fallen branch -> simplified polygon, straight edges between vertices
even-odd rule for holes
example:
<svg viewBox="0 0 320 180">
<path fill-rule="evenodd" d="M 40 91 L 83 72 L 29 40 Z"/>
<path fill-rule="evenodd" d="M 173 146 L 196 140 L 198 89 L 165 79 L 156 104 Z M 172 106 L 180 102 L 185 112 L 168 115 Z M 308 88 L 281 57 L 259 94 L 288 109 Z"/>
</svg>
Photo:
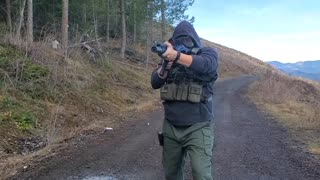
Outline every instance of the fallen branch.
<svg viewBox="0 0 320 180">
<path fill-rule="evenodd" d="M 151 72 L 153 71 L 142 67 L 141 67 L 133 65 L 123 62 L 115 60 L 112 60 L 112 62 L 116 62 L 122 64 L 135 68 L 144 70 L 150 72 Z"/>
<path fill-rule="evenodd" d="M 87 41 L 79 43 L 69 46 L 68 47 L 68 48 L 79 47 L 84 44 L 87 44 L 93 42 L 99 41 L 106 38 L 107 37 L 102 37 L 104 38 L 101 38 L 94 40 Z"/>
</svg>

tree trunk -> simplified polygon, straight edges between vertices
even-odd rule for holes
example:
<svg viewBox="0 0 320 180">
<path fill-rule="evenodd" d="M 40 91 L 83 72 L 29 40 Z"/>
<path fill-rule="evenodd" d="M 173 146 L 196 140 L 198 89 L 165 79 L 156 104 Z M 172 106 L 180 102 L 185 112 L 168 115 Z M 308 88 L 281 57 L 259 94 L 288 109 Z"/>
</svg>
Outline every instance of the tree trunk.
<svg viewBox="0 0 320 180">
<path fill-rule="evenodd" d="M 21 39 L 21 29 L 24 18 L 24 13 L 26 2 L 26 0 L 23 0 L 22 3 L 20 11 L 19 21 L 18 22 L 16 34 L 16 38 L 18 41 L 19 43 Z"/>
<path fill-rule="evenodd" d="M 9 28 L 9 32 L 11 36 L 12 33 L 12 25 L 11 10 L 11 4 L 10 0 L 6 0 L 6 4 L 7 16 L 7 24 Z"/>
<path fill-rule="evenodd" d="M 64 47 L 65 56 L 67 55 L 68 43 L 68 0 L 63 0 L 63 6 L 62 23 L 62 43 L 63 49 Z"/>
<path fill-rule="evenodd" d="M 161 0 L 161 39 L 164 43 L 166 34 L 165 29 L 165 11 L 166 7 L 165 4 L 165 0 Z"/>
<path fill-rule="evenodd" d="M 110 14 L 111 16 L 110 9 L 110 0 L 107 0 L 107 25 L 106 34 L 107 38 L 106 36 L 107 40 L 106 38 L 107 44 L 109 44 L 110 38 Z"/>
<path fill-rule="evenodd" d="M 33 42 L 33 4 L 32 0 L 28 0 L 28 16 L 27 31 L 27 41 L 30 46 Z"/>
<path fill-rule="evenodd" d="M 83 4 L 83 8 L 84 14 L 83 18 L 84 24 L 85 26 L 87 23 L 87 11 L 86 4 Z"/>
<path fill-rule="evenodd" d="M 121 50 L 121 54 L 120 54 L 122 59 L 126 58 L 125 57 L 126 41 L 126 19 L 125 14 L 126 16 L 125 9 L 125 0 L 121 0 L 120 3 L 121 3 L 120 7 L 121 5 L 121 11 L 122 27 L 122 41 Z"/>
<path fill-rule="evenodd" d="M 150 59 L 150 48 L 148 48 L 152 46 L 153 34 L 153 16 L 154 6 L 153 2 L 149 2 L 149 8 L 147 9 L 148 16 L 149 16 L 147 20 L 148 24 L 147 31 L 147 35 L 146 46 L 147 44 L 146 53 L 146 61 L 145 63 L 147 69 L 148 67 L 148 66 Z M 148 12 L 149 9 L 150 12 Z"/>
<path fill-rule="evenodd" d="M 99 52 L 99 53 L 102 52 L 101 46 L 99 41 L 98 40 L 98 23 L 95 7 L 95 0 L 92 0 L 92 5 L 93 11 L 91 12 L 93 12 L 92 16 L 93 14 L 94 25 L 95 39 L 98 46 Z"/>
<path fill-rule="evenodd" d="M 133 22 L 134 20 L 133 24 L 134 22 L 133 29 L 133 44 L 137 43 L 136 42 L 137 32 L 137 27 L 136 12 L 136 3 L 137 2 L 133 1 Z"/>
</svg>

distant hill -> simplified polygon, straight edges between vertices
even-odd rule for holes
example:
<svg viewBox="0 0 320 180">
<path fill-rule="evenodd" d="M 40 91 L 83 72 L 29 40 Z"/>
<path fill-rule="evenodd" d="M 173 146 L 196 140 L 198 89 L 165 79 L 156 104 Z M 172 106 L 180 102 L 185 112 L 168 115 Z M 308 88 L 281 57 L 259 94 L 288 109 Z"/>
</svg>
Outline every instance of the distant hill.
<svg viewBox="0 0 320 180">
<path fill-rule="evenodd" d="M 320 81 L 320 60 L 315 60 L 317 61 L 308 61 L 293 63 L 282 63 L 277 61 L 273 61 L 267 62 L 271 65 L 290 75 L 300 77 L 302 77 L 318 81 Z"/>
</svg>

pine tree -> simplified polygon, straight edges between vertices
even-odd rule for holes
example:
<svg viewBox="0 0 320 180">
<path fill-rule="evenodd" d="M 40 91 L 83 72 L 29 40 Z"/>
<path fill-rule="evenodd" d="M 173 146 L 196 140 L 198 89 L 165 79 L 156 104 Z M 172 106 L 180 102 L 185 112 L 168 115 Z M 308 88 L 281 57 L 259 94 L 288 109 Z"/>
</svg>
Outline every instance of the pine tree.
<svg viewBox="0 0 320 180">
<path fill-rule="evenodd" d="M 62 18 L 62 23 L 61 28 L 62 26 L 62 45 L 64 49 L 65 53 L 65 56 L 67 56 L 68 42 L 68 13 L 69 9 L 68 11 L 69 5 L 67 4 L 69 4 L 68 0 L 63 0 L 63 8 L 62 15 L 63 13 Z"/>
<path fill-rule="evenodd" d="M 120 3 L 121 18 L 121 22 L 122 26 L 121 25 L 122 33 L 122 39 L 121 50 L 121 54 L 120 54 L 122 59 L 126 58 L 125 57 L 126 43 L 126 17 L 125 4 L 125 0 L 121 0 Z"/>
<path fill-rule="evenodd" d="M 10 0 L 6 0 L 6 4 L 7 18 L 7 24 L 9 28 L 9 32 L 11 36 L 12 33 L 12 25 L 11 10 L 11 1 Z"/>
<path fill-rule="evenodd" d="M 16 33 L 16 38 L 18 41 L 19 43 L 21 39 L 21 31 L 22 25 L 24 18 L 24 14 L 26 2 L 26 0 L 23 0 L 21 5 L 19 15 L 19 19 L 18 24 L 16 30 L 17 28 Z"/>
<path fill-rule="evenodd" d="M 28 44 L 32 44 L 33 42 L 33 2 L 32 0 L 28 0 L 28 15 L 27 30 L 27 40 Z"/>
</svg>

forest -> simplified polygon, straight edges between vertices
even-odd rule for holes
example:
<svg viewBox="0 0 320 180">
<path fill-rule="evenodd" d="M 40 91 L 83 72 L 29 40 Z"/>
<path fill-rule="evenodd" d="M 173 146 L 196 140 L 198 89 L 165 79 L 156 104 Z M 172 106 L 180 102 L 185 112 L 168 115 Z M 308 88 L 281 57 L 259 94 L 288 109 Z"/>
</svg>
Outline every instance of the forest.
<svg viewBox="0 0 320 180">
<path fill-rule="evenodd" d="M 52 41 L 56 40 L 66 52 L 68 48 L 85 41 L 96 41 L 98 48 L 102 52 L 98 41 L 109 43 L 110 38 L 121 40 L 121 47 L 120 56 L 124 58 L 126 47 L 138 43 L 150 46 L 153 40 L 164 41 L 168 38 L 169 34 L 167 33 L 173 25 L 182 20 L 187 20 L 194 23 L 194 17 L 190 17 L 184 13 L 194 2 L 194 0 L 112 0 L 61 0 L 7 0 L 0 3 L 2 8 L 0 9 L 1 17 L 0 21 L 6 24 L 5 30 L 10 35 L 9 40 L 15 44 L 27 43 L 31 44 L 35 41 Z"/>
</svg>

